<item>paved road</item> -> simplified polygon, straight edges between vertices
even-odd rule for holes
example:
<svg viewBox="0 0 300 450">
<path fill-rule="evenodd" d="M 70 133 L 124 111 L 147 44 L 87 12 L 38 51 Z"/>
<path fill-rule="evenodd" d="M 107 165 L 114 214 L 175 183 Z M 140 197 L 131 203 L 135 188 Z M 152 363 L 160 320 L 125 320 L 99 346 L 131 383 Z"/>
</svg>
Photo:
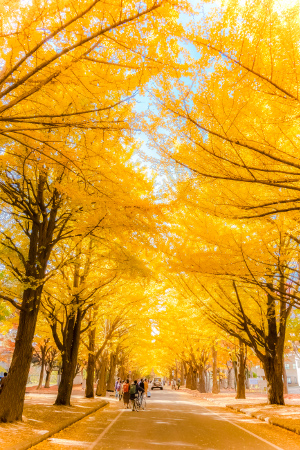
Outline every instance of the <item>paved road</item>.
<svg viewBox="0 0 300 450">
<path fill-rule="evenodd" d="M 165 390 L 152 392 L 152 398 L 147 401 L 147 411 L 133 412 L 129 410 L 120 409 L 120 403 L 112 400 L 110 406 L 82 420 L 44 442 L 34 447 L 35 450 L 87 449 L 92 450 L 123 450 L 127 449 L 136 450 L 167 450 L 171 449 L 186 450 L 275 450 L 300 450 L 300 437 L 293 433 L 237 413 L 233 413 L 212 405 L 205 401 L 195 399 L 188 393 Z"/>
</svg>

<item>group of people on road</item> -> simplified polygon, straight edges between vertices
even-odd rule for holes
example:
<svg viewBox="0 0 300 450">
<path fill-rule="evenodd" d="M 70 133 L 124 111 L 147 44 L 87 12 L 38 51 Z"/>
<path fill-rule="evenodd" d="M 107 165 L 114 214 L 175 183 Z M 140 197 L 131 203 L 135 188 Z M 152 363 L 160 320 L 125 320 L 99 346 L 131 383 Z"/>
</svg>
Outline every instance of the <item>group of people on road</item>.
<svg viewBox="0 0 300 450">
<path fill-rule="evenodd" d="M 179 391 L 181 383 L 180 379 L 177 379 L 177 382 L 174 378 L 171 383 L 171 385 L 172 389 L 176 390 L 176 386 Z"/>
<path fill-rule="evenodd" d="M 125 380 L 118 378 L 115 384 L 115 394 L 120 402 L 123 398 L 124 408 L 130 408 L 130 402 L 132 402 L 132 408 L 136 397 L 142 397 L 143 395 L 147 396 L 148 392 L 149 384 L 149 380 L 141 378 L 143 379 L 134 380 L 134 382 L 130 384 L 129 379 Z"/>
</svg>

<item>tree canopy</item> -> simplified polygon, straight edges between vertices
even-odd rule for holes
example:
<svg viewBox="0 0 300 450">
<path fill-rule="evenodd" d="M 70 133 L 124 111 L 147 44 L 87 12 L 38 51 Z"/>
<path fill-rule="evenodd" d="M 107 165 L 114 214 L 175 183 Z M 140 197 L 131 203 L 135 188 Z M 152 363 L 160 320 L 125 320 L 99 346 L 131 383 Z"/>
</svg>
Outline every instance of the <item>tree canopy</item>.
<svg viewBox="0 0 300 450">
<path fill-rule="evenodd" d="M 0 198 L 1 218 L 0 241 L 0 320 L 3 346 L 12 354 L 7 382 L 0 396 L 0 421 L 21 420 L 30 364 L 41 365 L 40 388 L 45 370 L 47 387 L 54 371 L 61 377 L 56 404 L 69 406 L 75 374 L 87 372 L 86 396 L 103 395 L 114 388 L 115 378 L 162 376 L 179 381 L 192 389 L 219 391 L 226 374 L 228 387 L 236 382 L 238 396 L 243 397 L 253 361 L 261 361 L 268 385 L 268 402 L 283 405 L 284 352 L 299 354 L 298 320 L 300 303 L 299 164 L 299 5 L 292 4 L 283 9 L 277 0 L 245 2 L 229 0 L 221 4 L 205 1 L 197 8 L 186 2 L 173 0 L 121 1 L 0 1 Z"/>
</svg>

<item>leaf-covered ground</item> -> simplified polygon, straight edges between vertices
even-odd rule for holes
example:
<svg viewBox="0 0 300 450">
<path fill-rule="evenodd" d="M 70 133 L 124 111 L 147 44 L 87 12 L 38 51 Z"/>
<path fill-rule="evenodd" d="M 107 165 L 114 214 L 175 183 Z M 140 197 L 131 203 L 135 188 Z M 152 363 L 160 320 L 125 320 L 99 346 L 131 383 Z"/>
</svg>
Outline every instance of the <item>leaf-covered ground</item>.
<svg viewBox="0 0 300 450">
<path fill-rule="evenodd" d="M 40 436 L 56 429 L 60 424 L 69 422 L 75 418 L 81 418 L 96 407 L 105 403 L 102 398 L 90 399 L 86 399 L 80 386 L 76 386 L 73 391 L 73 395 L 71 401 L 72 407 L 60 406 L 54 406 L 56 395 L 52 388 L 52 392 L 45 394 L 32 388 L 26 396 L 22 422 L 6 423 L 0 424 L 0 448 L 8 450 L 19 444 Z"/>
<path fill-rule="evenodd" d="M 187 392 L 188 392 L 195 397 L 205 399 L 225 408 L 228 407 L 237 411 L 267 422 L 271 424 L 279 426 L 283 428 L 300 434 L 300 394 L 291 394 L 285 395 L 285 406 L 275 405 L 269 405 L 266 403 L 267 399 L 266 394 L 260 393 L 250 392 L 246 394 L 246 399 L 241 400 L 235 398 L 236 393 L 234 391 L 222 392 L 218 394 L 206 393 L 201 393 L 187 389 L 182 389 Z"/>
</svg>

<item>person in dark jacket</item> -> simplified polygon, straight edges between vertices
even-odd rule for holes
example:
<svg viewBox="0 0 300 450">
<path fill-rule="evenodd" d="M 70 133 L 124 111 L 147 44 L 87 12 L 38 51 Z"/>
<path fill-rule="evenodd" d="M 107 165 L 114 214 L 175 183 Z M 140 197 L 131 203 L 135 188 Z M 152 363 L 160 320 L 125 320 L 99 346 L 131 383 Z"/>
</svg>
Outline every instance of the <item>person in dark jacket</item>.
<svg viewBox="0 0 300 450">
<path fill-rule="evenodd" d="M 137 394 L 140 396 L 142 396 L 144 392 L 144 383 L 142 380 L 138 386 L 137 384 Z"/>
<path fill-rule="evenodd" d="M 141 379 L 140 384 L 139 382 L 139 386 L 143 389 L 144 392 L 145 388 L 144 383 L 144 379 Z"/>
</svg>

